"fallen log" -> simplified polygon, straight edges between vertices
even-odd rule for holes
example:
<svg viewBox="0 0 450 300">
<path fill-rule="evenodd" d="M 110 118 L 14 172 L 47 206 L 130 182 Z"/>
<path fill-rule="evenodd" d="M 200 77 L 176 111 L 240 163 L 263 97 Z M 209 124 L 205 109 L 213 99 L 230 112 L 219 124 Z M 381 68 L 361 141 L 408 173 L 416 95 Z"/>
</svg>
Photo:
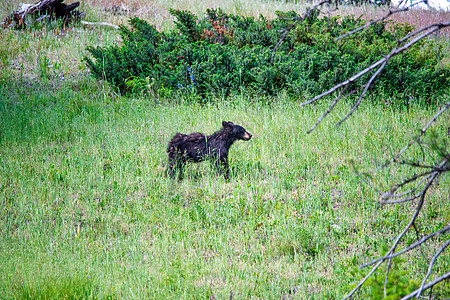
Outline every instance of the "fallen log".
<svg viewBox="0 0 450 300">
<path fill-rule="evenodd" d="M 42 20 L 46 18 L 50 19 L 54 18 L 63 20 L 63 24 L 66 25 L 74 19 L 79 19 L 84 17 L 84 13 L 76 11 L 81 2 L 75 2 L 68 5 L 62 2 L 65 0 L 41 0 L 34 4 L 22 4 L 18 10 L 13 12 L 8 15 L 2 25 L 2 27 L 14 27 L 22 29 L 26 28 L 28 24 L 26 20 L 27 15 L 32 15 L 35 20 Z"/>
</svg>

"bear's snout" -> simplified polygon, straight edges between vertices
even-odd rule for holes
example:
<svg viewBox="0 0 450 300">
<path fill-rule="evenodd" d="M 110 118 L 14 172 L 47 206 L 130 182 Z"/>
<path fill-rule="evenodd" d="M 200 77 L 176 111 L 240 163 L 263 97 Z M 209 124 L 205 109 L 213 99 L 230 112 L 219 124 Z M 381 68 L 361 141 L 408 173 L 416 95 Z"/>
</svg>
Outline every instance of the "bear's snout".
<svg viewBox="0 0 450 300">
<path fill-rule="evenodd" d="M 246 140 L 246 141 L 251 139 L 252 137 L 252 135 L 250 133 L 246 132 L 245 131 L 244 138 L 242 139 Z"/>
</svg>

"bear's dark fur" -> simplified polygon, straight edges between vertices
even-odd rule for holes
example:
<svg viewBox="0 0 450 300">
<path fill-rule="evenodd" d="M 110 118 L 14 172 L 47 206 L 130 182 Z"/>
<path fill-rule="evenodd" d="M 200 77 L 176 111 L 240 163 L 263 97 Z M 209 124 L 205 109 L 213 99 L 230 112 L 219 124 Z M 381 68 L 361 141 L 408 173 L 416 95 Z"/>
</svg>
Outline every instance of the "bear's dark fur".
<svg viewBox="0 0 450 300">
<path fill-rule="evenodd" d="M 215 163 L 219 170 L 225 172 L 225 178 L 229 180 L 228 154 L 230 146 L 237 140 L 250 140 L 252 135 L 246 131 L 243 127 L 236 125 L 231 122 L 222 122 L 223 128 L 211 135 L 206 136 L 201 133 L 192 133 L 188 135 L 177 133 L 170 141 L 167 150 L 169 163 L 168 170 L 169 177 L 174 177 L 176 171 L 179 171 L 179 178 L 181 181 L 184 164 L 189 161 L 195 162 L 200 162 L 207 158 L 211 158 Z"/>
</svg>

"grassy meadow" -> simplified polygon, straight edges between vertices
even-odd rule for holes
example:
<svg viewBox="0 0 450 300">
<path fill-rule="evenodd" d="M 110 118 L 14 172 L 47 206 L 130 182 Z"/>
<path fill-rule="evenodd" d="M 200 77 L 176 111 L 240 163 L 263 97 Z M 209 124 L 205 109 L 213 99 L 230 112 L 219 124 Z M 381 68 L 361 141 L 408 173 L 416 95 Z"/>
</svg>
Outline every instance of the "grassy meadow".
<svg viewBox="0 0 450 300">
<path fill-rule="evenodd" d="M 372 94 L 374 101 L 364 103 L 349 120 L 339 127 L 334 126 L 350 107 L 352 103 L 343 103 L 311 134 L 306 133 L 327 108 L 327 99 L 314 106 L 298 107 L 300 102 L 281 95 L 272 98 L 241 96 L 225 100 L 215 99 L 204 105 L 180 99 L 160 99 L 149 96 L 127 96 L 92 78 L 82 59 L 88 46 L 107 46 L 120 41 L 114 29 L 78 25 L 61 31 L 55 24 L 23 31 L 0 29 L 0 299 L 118 299 L 251 298 L 340 299 L 366 274 L 358 266 L 381 254 L 410 219 L 415 203 L 377 207 L 379 196 L 356 172 L 372 169 L 401 149 L 435 113 L 438 108 L 413 104 L 408 108 L 392 107 L 389 95 Z M 189 133 L 197 131 L 210 134 L 219 129 L 223 120 L 241 125 L 254 136 L 249 142 L 238 141 L 230 149 L 231 180 L 227 182 L 207 163 L 189 165 L 183 182 L 170 180 L 165 174 L 167 143 L 176 132 Z M 174 26 L 163 17 L 169 7 L 205 10 L 201 1 L 129 2 L 125 14 L 115 15 L 104 9 L 107 1 L 84 2 L 81 11 L 86 11 L 88 20 L 124 24 L 131 14 L 141 14 L 162 28 Z M 394 262 L 389 285 L 401 288 L 418 287 L 437 248 L 447 236 L 438 237 Z M 417 225 L 422 234 L 440 229 L 450 223 L 450 178 L 443 176 L 439 185 L 433 186 Z M 263 1 L 223 1 L 213 5 L 248 15 L 291 9 L 302 10 L 306 4 Z M 372 182 L 381 191 L 406 175 L 393 167 L 373 173 Z M 450 255 L 447 249 L 436 262 L 432 275 L 441 274 L 450 270 Z M 445 140 L 450 118 L 448 110 L 433 127 L 432 131 Z M 381 268 L 377 278 L 359 294 L 363 298 L 372 298 L 377 283 L 382 287 L 384 275 Z M 432 290 L 441 298 L 450 297 L 449 282 L 437 286 Z M 413 243 L 417 236 L 410 231 L 400 248 Z M 0 5 L 0 18 L 17 2 Z"/>
</svg>

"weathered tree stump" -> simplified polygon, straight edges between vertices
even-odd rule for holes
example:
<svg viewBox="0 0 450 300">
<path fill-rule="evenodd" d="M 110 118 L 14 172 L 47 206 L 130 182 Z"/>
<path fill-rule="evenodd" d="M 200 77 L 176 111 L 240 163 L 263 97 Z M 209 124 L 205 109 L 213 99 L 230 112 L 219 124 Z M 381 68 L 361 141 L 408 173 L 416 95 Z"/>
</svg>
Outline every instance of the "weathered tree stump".
<svg viewBox="0 0 450 300">
<path fill-rule="evenodd" d="M 64 3 L 64 0 L 41 0 L 34 4 L 22 4 L 19 10 L 13 12 L 8 15 L 1 27 L 14 27 L 22 29 L 27 28 L 26 16 L 30 15 L 34 17 L 37 22 L 46 18 L 52 19 L 53 18 L 63 20 L 63 24 L 66 25 L 74 19 L 79 19 L 84 17 L 84 13 L 81 13 L 75 10 L 80 4 L 80 2 L 75 2 L 68 5 Z"/>
</svg>

